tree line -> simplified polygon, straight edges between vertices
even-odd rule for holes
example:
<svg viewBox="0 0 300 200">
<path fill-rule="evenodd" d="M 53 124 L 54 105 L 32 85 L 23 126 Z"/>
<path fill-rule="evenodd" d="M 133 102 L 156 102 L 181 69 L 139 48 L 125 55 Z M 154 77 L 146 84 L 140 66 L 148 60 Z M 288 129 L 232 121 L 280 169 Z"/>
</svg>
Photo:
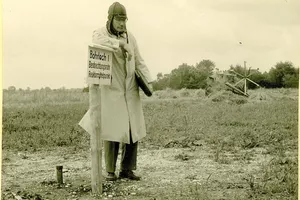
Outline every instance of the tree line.
<svg viewBox="0 0 300 200">
<path fill-rule="evenodd" d="M 234 66 L 235 65 L 230 65 L 228 70 L 221 72 L 216 67 L 214 62 L 210 60 L 203 60 L 198 63 L 197 62 L 195 66 L 184 63 L 178 66 L 178 68 L 172 70 L 171 73 L 167 74 L 158 73 L 157 78 L 153 84 L 153 90 L 163 90 L 167 88 L 175 89 L 175 90 L 184 88 L 191 89 L 205 89 L 208 85 L 209 77 L 212 77 L 218 81 L 218 76 L 226 77 L 228 81 L 233 83 L 237 81 L 238 77 L 233 71 L 243 75 L 246 74 L 252 74 L 248 77 L 262 87 L 267 88 L 298 88 L 299 80 L 299 69 L 294 66 L 292 62 L 289 61 L 276 63 L 268 72 L 261 73 L 258 69 L 253 69 L 245 68 L 238 64 Z M 251 83 L 247 86 L 251 89 L 257 87 Z"/>
<path fill-rule="evenodd" d="M 299 68 L 296 68 L 292 62 L 288 61 L 282 62 L 283 61 L 278 62 L 267 72 L 262 73 L 257 69 L 246 69 L 240 65 L 230 65 L 228 70 L 220 72 L 213 61 L 207 59 L 203 60 L 195 65 L 189 65 L 185 63 L 181 64 L 177 68 L 172 70 L 171 73 L 167 74 L 158 73 L 156 79 L 153 83 L 153 90 L 163 90 L 167 88 L 178 90 L 183 88 L 190 89 L 204 89 L 208 87 L 209 81 L 209 77 L 214 77 L 218 82 L 218 75 L 222 75 L 222 77 L 227 77 L 227 81 L 233 83 L 237 81 L 239 77 L 233 77 L 237 74 L 232 72 L 232 70 L 240 74 L 251 74 L 250 79 L 257 83 L 262 87 L 267 88 L 298 88 L 299 82 Z M 47 92 L 52 91 L 66 91 L 65 87 L 57 89 L 53 89 L 46 87 L 39 90 Z M 6 89 L 2 89 L 5 91 L 17 91 L 16 87 L 11 86 Z M 257 86 L 249 82 L 248 88 L 253 89 Z M 32 91 L 28 86 L 26 89 L 19 89 L 19 91 Z M 83 92 L 88 92 L 88 87 L 83 88 Z"/>
</svg>

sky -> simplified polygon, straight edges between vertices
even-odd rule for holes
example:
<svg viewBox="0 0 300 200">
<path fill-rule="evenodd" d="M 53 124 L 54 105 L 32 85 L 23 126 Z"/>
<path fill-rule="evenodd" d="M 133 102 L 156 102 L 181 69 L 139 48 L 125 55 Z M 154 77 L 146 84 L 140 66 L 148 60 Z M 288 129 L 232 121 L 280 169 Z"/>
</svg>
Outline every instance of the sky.
<svg viewBox="0 0 300 200">
<path fill-rule="evenodd" d="M 300 67 L 300 0 L 294 0 L 163 0 L 119 0 L 126 8 L 128 17 L 127 28 L 135 37 L 141 53 L 154 79 L 159 72 L 165 74 L 169 73 L 183 63 L 194 65 L 205 59 L 211 59 L 220 70 L 228 70 L 230 65 L 242 64 L 246 61 L 248 67 L 259 68 L 260 72 L 267 72 L 279 62 L 290 61 L 296 67 Z M 106 0 L 25 0 L 2 0 L 3 30 L 3 88 L 9 87 L 39 89 L 44 87 L 57 88 L 82 88 L 86 86 L 85 81 L 88 55 L 87 46 L 91 43 L 92 31 L 106 25 L 108 8 L 114 1 Z"/>
</svg>

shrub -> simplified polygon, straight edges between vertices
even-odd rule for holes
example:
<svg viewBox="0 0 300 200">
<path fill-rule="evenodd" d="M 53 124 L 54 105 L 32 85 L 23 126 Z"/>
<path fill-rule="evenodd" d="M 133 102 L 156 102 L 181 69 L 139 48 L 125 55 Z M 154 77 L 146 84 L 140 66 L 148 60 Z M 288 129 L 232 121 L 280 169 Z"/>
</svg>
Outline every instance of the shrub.
<svg viewBox="0 0 300 200">
<path fill-rule="evenodd" d="M 190 95 L 190 91 L 185 88 L 182 89 L 178 91 L 179 95 L 179 97 L 189 97 Z"/>
</svg>

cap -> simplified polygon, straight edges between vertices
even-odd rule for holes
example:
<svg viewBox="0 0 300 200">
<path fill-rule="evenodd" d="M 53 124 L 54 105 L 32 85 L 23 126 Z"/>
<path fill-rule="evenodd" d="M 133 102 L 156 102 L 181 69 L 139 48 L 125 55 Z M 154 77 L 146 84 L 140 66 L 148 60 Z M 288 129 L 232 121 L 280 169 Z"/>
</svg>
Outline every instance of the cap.
<svg viewBox="0 0 300 200">
<path fill-rule="evenodd" d="M 124 6 L 118 2 L 114 2 L 109 8 L 108 13 L 108 17 L 109 19 L 115 16 L 119 17 L 117 18 L 122 18 L 127 19 L 127 15 L 126 10 Z"/>
</svg>

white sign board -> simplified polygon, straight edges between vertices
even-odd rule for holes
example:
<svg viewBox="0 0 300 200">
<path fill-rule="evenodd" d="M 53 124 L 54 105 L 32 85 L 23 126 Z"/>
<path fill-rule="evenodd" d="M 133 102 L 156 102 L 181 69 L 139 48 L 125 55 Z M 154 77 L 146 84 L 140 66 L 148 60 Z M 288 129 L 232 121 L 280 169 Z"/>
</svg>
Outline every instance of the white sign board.
<svg viewBox="0 0 300 200">
<path fill-rule="evenodd" d="M 87 79 L 87 83 L 89 84 L 110 85 L 111 83 L 112 62 L 112 49 L 105 47 L 101 46 L 89 45 L 88 48 Z"/>
</svg>

